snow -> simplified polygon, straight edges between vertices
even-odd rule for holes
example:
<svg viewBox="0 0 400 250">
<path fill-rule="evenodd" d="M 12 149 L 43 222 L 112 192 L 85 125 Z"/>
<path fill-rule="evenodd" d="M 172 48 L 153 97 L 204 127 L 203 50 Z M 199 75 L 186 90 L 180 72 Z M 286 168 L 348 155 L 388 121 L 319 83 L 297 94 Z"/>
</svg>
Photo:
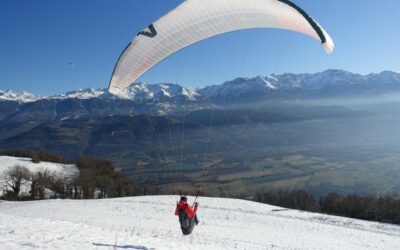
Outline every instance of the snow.
<svg viewBox="0 0 400 250">
<path fill-rule="evenodd" d="M 47 162 L 33 163 L 30 158 L 13 157 L 7 156 L 0 156 L 0 175 L 10 168 L 18 165 L 25 167 L 33 173 L 42 172 L 46 170 L 53 173 L 59 174 L 63 174 L 69 176 L 75 176 L 79 171 L 75 165 L 71 164 L 62 164 Z"/>
<path fill-rule="evenodd" d="M 183 97 L 188 100 L 195 101 L 198 94 L 196 91 L 176 84 L 162 83 L 164 84 L 153 84 L 137 83 L 130 86 L 126 89 L 121 92 L 118 96 L 120 98 L 132 100 L 150 100 L 158 98 L 163 98 L 165 97 L 170 98 Z"/>
<path fill-rule="evenodd" d="M 17 249 L 115 249 L 121 249 L 277 249 L 397 249 L 400 244 L 400 226 L 370 222 L 283 209 L 267 205 L 242 200 L 199 197 L 200 207 L 198 214 L 200 222 L 191 236 L 183 236 L 180 231 L 178 220 L 173 214 L 178 196 L 147 196 L 141 197 L 101 200 L 55 200 L 28 202 L 0 202 L 0 249 L 12 250 Z"/>
<path fill-rule="evenodd" d="M 15 92 L 11 90 L 3 91 L 0 90 L 0 101 L 15 101 L 21 103 L 25 103 L 34 102 L 38 100 L 42 99 L 42 97 L 23 91 L 24 92 Z"/>
<path fill-rule="evenodd" d="M 262 81 L 266 84 L 267 88 L 274 90 L 275 90 L 278 88 L 276 87 L 270 82 L 266 79 L 262 79 Z"/>
<path fill-rule="evenodd" d="M 70 99 L 78 99 L 85 100 L 94 98 L 98 98 L 107 93 L 107 90 L 105 89 L 100 89 L 102 88 L 96 89 L 91 88 L 88 88 L 84 89 L 80 89 L 73 91 L 67 92 L 59 95 L 55 95 L 48 98 L 51 99 L 57 99 L 61 100 Z"/>
<path fill-rule="evenodd" d="M 142 83 L 136 83 L 138 84 L 134 84 L 123 90 L 117 97 L 124 99 L 135 100 L 146 100 L 150 99 L 154 97 L 154 95 L 148 88 L 146 84 Z"/>
<path fill-rule="evenodd" d="M 257 95 L 257 94 L 276 90 L 279 88 L 275 85 L 276 78 L 270 77 L 258 76 L 254 78 L 238 78 L 231 81 L 226 82 L 221 85 L 215 85 L 206 87 L 199 90 L 200 95 L 210 99 L 217 98 L 224 99 L 227 97 L 239 97 L 243 94 L 247 94 L 251 93 Z"/>
<path fill-rule="evenodd" d="M 35 163 L 34 164 L 30 158 L 26 158 L 5 156 L 0 156 L 0 187 L 2 188 L 4 184 L 4 173 L 12 167 L 19 166 L 27 168 L 31 173 L 35 173 L 47 171 L 54 175 L 58 177 L 62 177 L 71 178 L 77 175 L 79 172 L 78 168 L 74 165 L 70 164 L 62 164 L 46 162 Z M 21 194 L 25 195 L 29 194 L 30 188 L 30 181 L 23 183 L 21 187 Z M 0 197 L 2 194 L 0 191 Z"/>
<path fill-rule="evenodd" d="M 400 85 L 400 74 L 389 71 L 384 71 L 378 74 L 361 75 L 342 70 L 338 70 L 330 69 L 323 72 L 312 74 L 275 74 L 264 76 L 259 76 L 252 78 L 238 78 L 219 85 L 208 86 L 203 88 L 193 89 L 176 84 L 168 83 L 152 84 L 140 83 L 136 83 L 121 92 L 118 96 L 110 94 L 106 88 L 99 88 L 95 89 L 91 88 L 81 89 L 47 97 L 42 97 L 26 92 L 0 91 L 0 101 L 16 101 L 20 103 L 28 103 L 43 99 L 53 100 L 80 99 L 84 100 L 97 98 L 109 100 L 120 99 L 126 99 L 134 101 L 157 101 L 168 102 L 168 99 L 181 98 L 194 102 L 206 99 L 220 98 L 223 99 L 228 96 L 240 97 L 242 94 L 259 93 L 274 91 L 291 91 L 300 89 L 304 91 L 319 91 L 325 88 L 334 86 L 340 88 L 345 91 L 353 86 L 377 87 L 390 93 L 393 89 L 395 85 Z"/>
<path fill-rule="evenodd" d="M 182 95 L 186 97 L 187 97 L 187 99 L 192 101 L 196 101 L 196 98 L 200 95 L 197 93 L 197 89 L 187 88 L 183 88 L 182 91 Z"/>
</svg>

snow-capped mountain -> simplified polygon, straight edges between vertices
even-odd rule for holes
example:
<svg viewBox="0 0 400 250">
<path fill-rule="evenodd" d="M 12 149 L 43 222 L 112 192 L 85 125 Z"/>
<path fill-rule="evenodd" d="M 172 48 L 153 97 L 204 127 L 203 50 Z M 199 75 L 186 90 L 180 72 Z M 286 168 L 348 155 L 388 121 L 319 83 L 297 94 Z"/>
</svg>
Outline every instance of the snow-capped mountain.
<svg viewBox="0 0 400 250">
<path fill-rule="evenodd" d="M 57 106 L 60 102 L 69 101 L 58 108 L 51 114 L 69 111 L 62 117 L 67 117 L 98 114 L 104 115 L 127 114 L 149 112 L 161 114 L 179 110 L 183 105 L 190 105 L 196 108 L 208 107 L 209 105 L 254 102 L 275 99 L 284 100 L 308 98 L 352 97 L 366 95 L 386 94 L 400 91 L 400 74 L 394 72 L 386 71 L 378 74 L 360 75 L 341 70 L 328 70 L 314 74 L 287 74 L 260 76 L 249 78 L 239 78 L 217 85 L 196 89 L 187 88 L 177 84 L 168 83 L 154 84 L 138 83 L 131 86 L 125 90 L 118 96 L 110 94 L 106 88 L 95 89 L 89 88 L 72 91 L 57 95 L 46 97 L 42 97 L 25 92 L 17 93 L 12 91 L 0 92 L 0 100 L 14 101 L 21 105 L 30 104 L 41 101 L 41 105 L 47 103 L 50 107 Z M 74 114 L 78 108 L 79 114 Z M 113 109 L 109 108 L 112 103 Z"/>
<path fill-rule="evenodd" d="M 397 72 L 388 71 L 384 71 L 379 74 L 371 74 L 367 76 L 368 78 L 377 80 L 381 82 L 385 82 L 400 81 L 400 74 L 396 73 Z"/>
<path fill-rule="evenodd" d="M 76 99 L 85 100 L 97 98 L 102 99 L 123 99 L 135 101 L 155 100 L 159 100 L 159 101 L 167 99 L 182 98 L 191 101 L 195 101 L 199 94 L 193 89 L 188 88 L 175 84 L 153 84 L 137 83 L 124 90 L 119 96 L 115 96 L 109 93 L 106 88 L 99 88 L 95 89 L 91 88 L 79 89 L 51 96 L 44 97 L 23 91 L 24 92 L 15 92 L 11 90 L 3 91 L 0 90 L 0 101 L 14 101 L 22 103 L 26 103 L 33 102 L 44 99 L 51 100 L 57 100 Z"/>
<path fill-rule="evenodd" d="M 164 101 L 167 99 L 171 99 L 180 98 L 185 99 L 189 101 L 196 101 L 198 94 L 195 90 L 181 86 L 177 84 L 170 84 L 166 83 L 160 84 L 152 84 L 138 83 L 129 87 L 123 91 L 117 96 L 110 94 L 106 88 L 99 88 L 95 89 L 91 88 L 79 89 L 52 96 L 47 97 L 43 97 L 35 96 L 35 101 L 40 99 L 57 100 L 75 99 L 86 100 L 97 98 L 102 99 L 110 99 L 108 100 L 117 99 L 122 99 L 134 101 Z M 21 101 L 28 102 L 32 99 L 24 100 L 21 95 Z M 9 100 L 13 100 L 11 97 Z"/>
<path fill-rule="evenodd" d="M 279 75 L 258 76 L 253 78 L 238 78 L 220 85 L 209 86 L 199 90 L 200 95 L 209 99 L 220 103 L 232 101 L 238 102 L 245 101 L 255 101 L 264 100 L 272 98 L 308 98 L 331 97 L 345 97 L 355 95 L 367 95 L 400 91 L 400 74 L 394 72 L 386 71 L 378 74 L 360 75 L 341 70 L 328 70 L 314 74 L 292 74 L 288 73 Z"/>
<path fill-rule="evenodd" d="M 196 101 L 198 94 L 195 90 L 181 86 L 177 84 L 166 84 L 168 83 L 160 84 L 153 84 L 151 85 L 143 83 L 139 83 L 134 85 L 133 85 L 128 88 L 121 93 L 120 97 L 131 100 L 161 100 L 177 98 L 183 98 L 189 101 Z"/>
<path fill-rule="evenodd" d="M 0 101 L 13 101 L 21 103 L 25 103 L 34 102 L 40 99 L 41 99 L 41 97 L 34 94 L 23 91 L 24 92 L 15 92 L 11 90 L 1 91 L 0 89 Z"/>
<path fill-rule="evenodd" d="M 58 99 L 62 100 L 67 99 L 87 99 L 98 98 L 107 93 L 107 90 L 105 89 L 100 89 L 102 88 L 96 89 L 91 88 L 88 88 L 84 89 L 79 89 L 72 91 L 71 91 L 57 95 L 51 96 L 47 98 L 52 99 Z"/>
<path fill-rule="evenodd" d="M 270 76 L 262 77 L 264 76 L 259 76 L 254 78 L 238 78 L 232 81 L 226 82 L 221 85 L 216 85 L 203 88 L 198 92 L 204 97 L 212 99 L 221 98 L 225 98 L 229 96 L 229 98 L 239 98 L 246 95 L 258 95 L 264 93 L 271 92 L 277 90 L 279 82 L 276 77 Z"/>
</svg>

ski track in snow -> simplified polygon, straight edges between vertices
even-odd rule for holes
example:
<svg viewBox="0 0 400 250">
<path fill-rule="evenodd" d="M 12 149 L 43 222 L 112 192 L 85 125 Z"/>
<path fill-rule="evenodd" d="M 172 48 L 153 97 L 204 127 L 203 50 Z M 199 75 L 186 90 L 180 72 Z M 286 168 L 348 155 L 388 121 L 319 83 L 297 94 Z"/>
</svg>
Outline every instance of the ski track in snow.
<svg viewBox="0 0 400 250">
<path fill-rule="evenodd" d="M 114 249 L 114 244 L 119 249 L 249 249 L 355 249 L 397 249 L 400 244 L 400 227 L 392 225 L 290 210 L 281 210 L 277 207 L 241 200 L 199 197 L 200 207 L 198 214 L 201 223 L 190 237 L 181 234 L 177 217 L 173 215 L 178 196 L 148 196 L 142 197 L 102 200 L 55 200 L 28 202 L 0 202 L 0 250 L 47 249 Z"/>
</svg>

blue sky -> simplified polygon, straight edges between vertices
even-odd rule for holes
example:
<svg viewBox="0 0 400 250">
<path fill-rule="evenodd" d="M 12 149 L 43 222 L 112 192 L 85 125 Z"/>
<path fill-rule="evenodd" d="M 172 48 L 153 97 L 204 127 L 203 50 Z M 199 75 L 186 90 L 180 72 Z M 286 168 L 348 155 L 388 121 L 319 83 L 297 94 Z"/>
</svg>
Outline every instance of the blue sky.
<svg viewBox="0 0 400 250">
<path fill-rule="evenodd" d="M 288 72 L 294 73 L 307 72 L 316 72 L 331 68 L 342 69 L 364 74 L 386 70 L 400 71 L 400 34 L 399 30 L 400 18 L 400 0 L 373 1 L 367 0 L 338 0 L 332 1 L 310 0 L 293 0 L 322 24 L 335 40 L 336 50 L 333 55 L 327 56 L 317 42 L 305 36 L 288 31 L 261 29 L 236 32 L 227 34 L 199 43 L 172 56 L 144 75 L 140 80 L 150 83 L 173 82 L 188 86 L 201 86 L 221 83 L 239 76 L 252 76 Z M 136 33 L 182 2 L 178 0 L 105 0 L 0 0 L 0 89 L 23 90 L 43 95 L 48 95 L 85 87 L 106 87 L 119 54 Z"/>
</svg>

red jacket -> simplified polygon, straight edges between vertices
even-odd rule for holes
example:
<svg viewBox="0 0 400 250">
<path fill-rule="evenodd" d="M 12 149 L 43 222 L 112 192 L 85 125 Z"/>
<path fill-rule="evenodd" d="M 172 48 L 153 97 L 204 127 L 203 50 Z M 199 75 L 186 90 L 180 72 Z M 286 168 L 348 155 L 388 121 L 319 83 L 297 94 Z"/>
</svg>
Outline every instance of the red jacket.
<svg viewBox="0 0 400 250">
<path fill-rule="evenodd" d="M 189 219 L 191 219 L 195 216 L 197 211 L 197 207 L 194 208 L 194 209 L 184 201 L 180 201 L 177 205 L 175 212 L 175 215 L 179 215 L 179 211 L 180 209 L 185 211 L 188 216 Z"/>
</svg>

